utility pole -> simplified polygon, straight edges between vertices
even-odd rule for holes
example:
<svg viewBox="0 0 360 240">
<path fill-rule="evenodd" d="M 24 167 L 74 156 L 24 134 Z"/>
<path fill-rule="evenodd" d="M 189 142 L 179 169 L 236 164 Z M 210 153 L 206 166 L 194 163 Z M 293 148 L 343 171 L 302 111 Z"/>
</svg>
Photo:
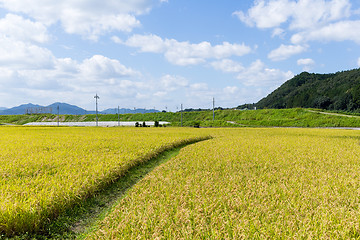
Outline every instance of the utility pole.
<svg viewBox="0 0 360 240">
<path fill-rule="evenodd" d="M 96 92 L 96 95 L 94 97 L 96 100 L 96 126 L 98 126 L 98 101 L 99 97 Z"/>
<path fill-rule="evenodd" d="M 215 114 L 214 109 L 215 103 L 215 99 L 213 97 L 213 122 L 215 119 Z"/>
<path fill-rule="evenodd" d="M 183 104 L 181 104 L 181 127 L 183 127 Z"/>
<path fill-rule="evenodd" d="M 118 126 L 120 126 L 120 118 L 119 113 L 120 115 L 119 105 L 118 108 Z"/>
<path fill-rule="evenodd" d="M 57 121 L 57 125 L 59 128 L 59 104 L 57 107 L 57 116 L 58 114 Z"/>
</svg>

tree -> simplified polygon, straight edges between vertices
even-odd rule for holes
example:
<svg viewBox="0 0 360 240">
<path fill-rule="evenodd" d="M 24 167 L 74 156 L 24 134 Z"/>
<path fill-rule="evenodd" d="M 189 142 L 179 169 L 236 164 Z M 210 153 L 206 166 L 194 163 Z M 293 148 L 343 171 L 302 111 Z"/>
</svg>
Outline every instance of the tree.
<svg viewBox="0 0 360 240">
<path fill-rule="evenodd" d="M 159 121 L 155 121 L 154 123 L 154 127 L 159 127 Z"/>
</svg>

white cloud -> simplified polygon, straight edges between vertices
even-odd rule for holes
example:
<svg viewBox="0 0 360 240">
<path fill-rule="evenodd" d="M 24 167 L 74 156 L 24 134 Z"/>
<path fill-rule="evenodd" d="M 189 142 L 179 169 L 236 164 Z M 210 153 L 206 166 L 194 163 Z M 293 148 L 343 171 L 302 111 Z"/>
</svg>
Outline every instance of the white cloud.
<svg viewBox="0 0 360 240">
<path fill-rule="evenodd" d="M 124 95 L 135 92 L 129 90 L 135 90 L 141 88 L 146 88 L 146 84 L 139 84 L 133 80 L 141 78 L 141 74 L 138 72 L 121 64 L 118 60 L 112 59 L 99 55 L 95 55 L 89 59 L 85 59 L 80 63 L 69 58 L 57 59 L 51 55 L 52 54 L 46 51 L 45 57 L 50 58 L 43 61 L 47 64 L 43 64 L 40 53 L 40 57 L 34 56 L 45 50 L 34 46 L 34 53 L 28 52 L 31 48 L 27 47 L 25 51 L 21 51 L 13 61 L 17 64 L 12 64 L 10 58 L 0 52 L 0 56 L 5 59 L 0 59 L 0 63 L 4 66 L 0 68 L 0 85 L 5 85 L 14 90 L 25 89 L 37 91 L 45 91 L 53 92 L 53 97 L 64 91 L 69 91 L 71 96 L 75 92 L 80 95 L 90 92 L 104 91 L 110 94 L 120 94 Z M 21 50 L 21 44 L 17 43 L 16 48 Z M 18 60 L 19 57 L 24 58 L 24 63 Z M 26 56 L 25 53 L 32 54 L 32 56 Z M 5 45 L 0 42 L 0 47 Z M 51 67 L 46 66 L 51 64 Z"/>
<path fill-rule="evenodd" d="M 305 59 L 299 59 L 297 62 L 298 65 L 314 65 L 315 63 L 313 59 L 307 58 Z"/>
<path fill-rule="evenodd" d="M 303 52 L 306 51 L 307 47 L 299 45 L 286 45 L 280 44 L 282 45 L 278 48 L 272 51 L 268 54 L 268 58 L 274 61 L 277 61 L 284 60 L 290 57 L 290 56 L 298 54 Z"/>
<path fill-rule="evenodd" d="M 114 107 L 118 104 L 125 107 L 152 107 L 156 105 L 170 105 L 186 96 L 192 99 L 200 99 L 209 92 L 207 83 L 201 83 L 191 82 L 182 76 L 166 74 L 159 79 L 145 78 L 137 71 L 122 64 L 116 59 L 111 59 L 101 55 L 96 55 L 78 62 L 71 58 L 57 58 L 48 50 L 32 44 L 7 38 L 0 38 L 0 86 L 6 89 L 6 93 L 14 96 L 21 95 L 17 100 L 2 106 L 21 104 L 36 99 L 36 103 L 49 104 L 56 101 L 72 102 L 89 109 L 93 108 L 88 102 L 92 103 L 93 97 L 96 92 L 101 96 L 100 106 Z M 148 106 L 149 102 L 153 106 Z"/>
<path fill-rule="evenodd" d="M 293 20 L 290 25 L 290 29 L 304 29 L 315 28 L 329 23 L 335 21 L 345 18 L 349 17 L 350 13 L 351 3 L 347 0 L 336 0 L 328 1 L 318 0 L 312 1 L 306 0 L 298 1 L 294 9 L 293 16 Z"/>
<path fill-rule="evenodd" d="M 115 37 L 113 39 L 115 42 L 124 44 L 128 46 L 139 48 L 141 52 L 163 53 L 165 57 L 170 63 L 183 66 L 188 65 L 194 65 L 202 63 L 206 61 L 206 59 L 220 59 L 232 56 L 242 56 L 251 52 L 251 48 L 243 44 L 232 44 L 224 41 L 221 45 L 212 46 L 209 42 L 202 42 L 197 44 L 193 44 L 188 42 L 180 42 L 174 39 L 163 39 L 155 35 L 134 35 L 124 42 Z"/>
<path fill-rule="evenodd" d="M 234 94 L 238 92 L 239 90 L 239 88 L 235 86 L 228 86 L 223 89 L 223 90 L 225 94 Z"/>
<path fill-rule="evenodd" d="M 349 40 L 360 44 L 360 36 L 359 29 L 360 21 L 350 19 L 356 12 L 351 9 L 352 5 L 350 0 L 331 0 L 327 1 L 323 0 L 260 0 L 254 1 L 254 5 L 246 12 L 239 11 L 233 13 L 243 22 L 249 26 L 255 26 L 262 29 L 273 28 L 272 37 L 277 36 L 283 37 L 286 33 L 285 30 L 295 32 L 291 38 L 291 42 L 296 45 L 304 44 L 309 41 L 342 41 Z"/>
<path fill-rule="evenodd" d="M 248 67 L 243 67 L 242 64 L 236 62 L 231 60 L 222 60 L 224 61 L 216 62 L 212 63 L 212 65 L 215 69 L 220 70 L 224 72 L 232 72 L 237 74 L 237 79 L 241 81 L 244 85 L 248 86 L 268 88 L 275 89 L 273 88 L 277 87 L 286 80 L 291 78 L 295 75 L 290 71 L 284 72 L 278 69 L 274 69 L 266 67 L 264 63 L 260 60 L 255 61 Z"/>
<path fill-rule="evenodd" d="M 186 78 L 179 76 L 175 76 L 167 74 L 168 75 L 165 75 L 161 78 L 159 87 L 165 90 L 169 91 L 173 91 L 178 89 L 181 88 L 187 87 L 189 84 L 188 80 Z"/>
<path fill-rule="evenodd" d="M 67 33 L 74 34 L 79 34 L 92 40 L 97 40 L 98 36 L 114 31 L 118 31 L 131 32 L 133 28 L 140 26 L 140 22 L 133 16 L 128 14 L 121 14 L 106 16 L 108 15 L 96 16 L 98 15 L 79 16 L 75 14 L 69 14 L 70 16 L 62 20 L 63 27 L 64 27 Z"/>
<path fill-rule="evenodd" d="M 310 58 L 305 58 L 307 59 L 300 59 L 297 61 L 297 65 L 302 66 L 303 66 L 303 71 L 307 71 L 307 72 L 311 71 L 312 67 L 315 65 L 315 61 L 314 60 Z"/>
<path fill-rule="evenodd" d="M 259 28 L 276 28 L 289 21 L 290 29 L 306 29 L 313 28 L 316 26 L 322 25 L 345 18 L 350 16 L 351 3 L 347 0 L 333 0 L 329 1 L 319 0 L 300 0 L 296 1 L 284 0 L 268 0 L 270 1 L 261 0 L 255 2 L 254 6 L 249 9 L 247 13 L 240 11 L 234 12 L 234 15 L 238 16 L 240 20 L 250 26 L 255 26 Z"/>
<path fill-rule="evenodd" d="M 4 18 L 0 19 L 0 35 L 7 38 L 18 41 L 33 42 L 42 43 L 47 42 L 50 38 L 47 32 L 46 26 L 39 22 L 34 22 L 28 19 L 24 19 L 23 17 L 17 15 L 11 14 L 7 14 Z"/>
<path fill-rule="evenodd" d="M 125 42 L 116 39 L 116 37 L 113 38 L 114 42 L 127 45 L 127 46 L 140 48 L 140 52 L 144 52 L 161 53 L 165 51 L 166 51 L 166 45 L 164 41 L 159 37 L 155 35 L 151 34 L 152 35 L 134 35 L 131 37 Z"/>
<path fill-rule="evenodd" d="M 52 54 L 48 49 L 42 48 L 32 44 L 14 40 L 10 38 L 0 38 L 0 62 L 1 66 L 5 66 L 11 69 L 30 69 L 45 68 L 49 68 L 53 67 L 54 56 Z"/>
<path fill-rule="evenodd" d="M 288 1 L 289 0 L 284 0 L 270 1 L 267 3 L 262 0 L 260 1 L 256 1 L 254 6 L 248 10 L 247 14 L 241 11 L 237 11 L 232 14 L 236 15 L 243 22 L 250 26 L 255 26 L 259 28 L 271 28 L 280 26 L 283 23 L 287 21 L 288 17 L 290 17 L 292 13 L 291 9 L 293 8 L 293 3 Z"/>
<path fill-rule="evenodd" d="M 57 71 L 67 73 L 76 73 L 78 70 L 78 63 L 74 60 L 70 58 L 58 58 L 60 59 L 56 59 L 55 68 L 56 66 Z"/>
<path fill-rule="evenodd" d="M 6 0 L 0 0 L 0 7 L 4 8 L 12 12 L 25 14 L 34 19 L 46 25 L 51 25 L 60 22 L 62 26 L 67 33 L 76 34 L 95 40 L 101 35 L 113 31 L 122 31 L 129 32 L 134 28 L 140 26 L 140 22 L 136 18 L 137 15 L 143 14 L 149 11 L 153 2 L 150 0 L 126 0 L 118 1 L 114 0 L 108 1 L 99 1 L 95 0 L 83 1 L 64 0 L 60 1 L 54 0 L 14 0 L 10 1 Z"/>
<path fill-rule="evenodd" d="M 272 37 L 280 36 L 278 37 L 283 38 L 285 35 L 285 30 L 281 28 L 276 28 L 273 30 Z"/>
<path fill-rule="evenodd" d="M 168 94 L 167 93 L 166 91 L 157 91 L 159 92 L 155 92 L 154 95 L 154 96 L 159 97 L 164 97 Z"/>
<path fill-rule="evenodd" d="M 205 83 L 194 83 L 196 84 L 191 84 L 190 87 L 191 90 L 196 91 L 207 91 L 208 89 L 208 85 Z"/>
<path fill-rule="evenodd" d="M 284 72 L 278 69 L 274 69 L 268 68 L 265 65 L 261 60 L 257 60 L 250 65 L 250 67 L 243 71 L 238 74 L 237 78 L 247 86 L 264 87 L 269 88 L 273 90 L 274 89 L 287 80 L 293 77 L 295 75 L 290 71 Z"/>
<path fill-rule="evenodd" d="M 244 68 L 241 63 L 239 63 L 229 59 L 224 59 L 220 61 L 216 61 L 212 63 L 211 64 L 214 69 L 223 71 L 224 72 L 239 72 L 245 69 Z"/>
<path fill-rule="evenodd" d="M 129 77 L 139 74 L 135 71 L 122 65 L 118 60 L 112 59 L 99 55 L 95 55 L 89 59 L 85 59 L 81 65 L 79 65 L 80 74 L 88 80 L 93 79 L 97 80 L 102 79 L 109 79 Z"/>
<path fill-rule="evenodd" d="M 10 70 L 15 70 L 19 69 L 23 70 L 36 69 L 46 69 L 54 67 L 54 57 L 51 51 L 38 45 L 44 43 L 48 42 L 51 38 L 47 32 L 46 26 L 39 22 L 35 22 L 14 14 L 6 14 L 5 17 L 0 19 L 0 63 L 2 67 L 6 67 Z"/>
<path fill-rule="evenodd" d="M 301 32 L 293 35 L 291 39 L 291 43 L 298 44 L 310 41 L 325 41 L 323 42 L 332 41 L 343 41 L 348 40 L 353 41 L 360 44 L 360 20 L 356 21 L 342 21 L 332 24 L 327 25 L 318 29 L 312 29 L 308 31 Z"/>
<path fill-rule="evenodd" d="M 360 67 L 360 58 L 359 56 L 357 63 L 358 67 Z"/>
</svg>

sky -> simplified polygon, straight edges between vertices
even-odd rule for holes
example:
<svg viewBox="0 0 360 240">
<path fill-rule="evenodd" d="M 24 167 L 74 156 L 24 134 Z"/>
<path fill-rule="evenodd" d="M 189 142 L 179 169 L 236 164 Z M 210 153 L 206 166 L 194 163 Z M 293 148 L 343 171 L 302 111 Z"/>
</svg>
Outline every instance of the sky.
<svg viewBox="0 0 360 240">
<path fill-rule="evenodd" d="M 185 108 L 212 108 L 213 97 L 216 107 L 234 107 L 247 103 L 254 103 L 265 97 L 288 80 L 304 71 L 318 73 L 330 73 L 360 68 L 360 0 L 195 0 L 4 0 L 0 0 L 0 107 L 12 107 L 27 103 L 31 103 L 46 106 L 56 102 L 65 102 L 90 110 L 95 110 L 95 93 L 99 96 L 99 110 L 111 108 L 141 108 L 174 111 L 180 110 L 180 104 Z"/>
</svg>

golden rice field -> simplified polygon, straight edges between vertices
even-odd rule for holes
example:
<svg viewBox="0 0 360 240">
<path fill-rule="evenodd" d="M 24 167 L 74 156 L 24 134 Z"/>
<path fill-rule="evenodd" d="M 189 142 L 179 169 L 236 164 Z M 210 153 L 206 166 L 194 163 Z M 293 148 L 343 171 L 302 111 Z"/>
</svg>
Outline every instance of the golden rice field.
<svg viewBox="0 0 360 240">
<path fill-rule="evenodd" d="M 50 127 L 0 127 L 0 237 L 2 234 L 11 235 L 17 233 L 37 231 L 52 219 L 69 207 L 81 201 L 98 190 L 103 186 L 125 173 L 130 167 L 148 160 L 163 151 L 183 144 L 207 138 L 207 133 L 202 133 L 193 129 L 155 128 L 87 128 L 65 127 L 60 128 Z"/>
<path fill-rule="evenodd" d="M 101 223 L 97 229 L 86 237 L 90 239 L 352 239 L 360 238 L 360 132 L 348 130 L 310 129 L 284 129 L 278 128 L 256 129 L 245 128 L 241 129 L 202 129 L 203 133 L 212 134 L 215 138 L 190 145 L 182 149 L 179 155 L 157 168 L 136 184 Z M 185 130 L 175 130 L 181 132 Z"/>
</svg>

